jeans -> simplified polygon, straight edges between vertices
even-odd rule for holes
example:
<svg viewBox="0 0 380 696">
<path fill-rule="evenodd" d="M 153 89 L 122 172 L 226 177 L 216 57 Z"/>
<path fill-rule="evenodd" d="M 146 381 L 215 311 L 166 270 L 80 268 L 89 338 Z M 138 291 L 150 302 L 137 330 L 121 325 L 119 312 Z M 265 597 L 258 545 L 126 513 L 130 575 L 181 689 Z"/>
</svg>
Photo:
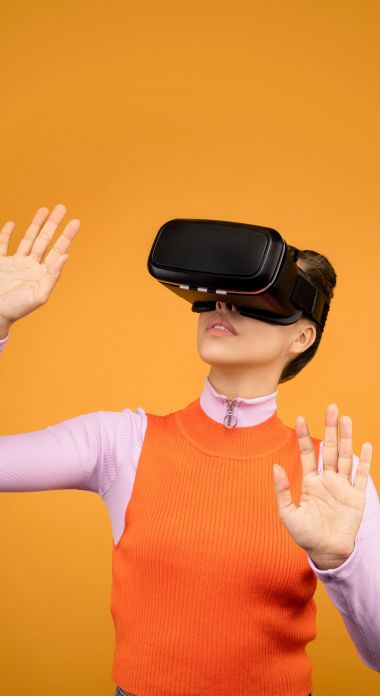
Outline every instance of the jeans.
<svg viewBox="0 0 380 696">
<path fill-rule="evenodd" d="M 135 694 L 130 693 L 132 692 L 127 692 L 123 690 L 119 687 L 116 687 L 116 690 L 114 696 L 138 696 Z M 309 696 L 313 696 L 311 692 Z"/>
</svg>

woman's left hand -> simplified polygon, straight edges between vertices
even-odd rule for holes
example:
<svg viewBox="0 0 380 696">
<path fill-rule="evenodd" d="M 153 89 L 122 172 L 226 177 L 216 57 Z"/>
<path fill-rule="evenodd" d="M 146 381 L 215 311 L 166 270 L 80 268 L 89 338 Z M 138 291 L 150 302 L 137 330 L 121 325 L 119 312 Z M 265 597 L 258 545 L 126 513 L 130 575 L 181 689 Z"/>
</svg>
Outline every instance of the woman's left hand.
<svg viewBox="0 0 380 696">
<path fill-rule="evenodd" d="M 274 479 L 275 493 L 281 521 L 299 546 L 307 551 L 312 560 L 319 569 L 333 569 L 343 564 L 354 550 L 356 537 L 364 512 L 367 483 L 372 459 L 372 445 L 368 442 L 362 445 L 359 463 L 354 481 L 351 483 L 353 459 L 352 442 L 352 422 L 349 416 L 340 417 L 340 434 L 338 450 L 338 408 L 336 404 L 329 404 L 326 409 L 323 451 L 323 473 L 319 476 L 314 446 L 310 438 L 307 423 L 300 415 L 296 420 L 295 430 L 297 435 L 303 472 L 301 496 L 298 507 L 293 502 L 288 478 L 284 468 L 278 465 L 274 465 Z"/>
</svg>

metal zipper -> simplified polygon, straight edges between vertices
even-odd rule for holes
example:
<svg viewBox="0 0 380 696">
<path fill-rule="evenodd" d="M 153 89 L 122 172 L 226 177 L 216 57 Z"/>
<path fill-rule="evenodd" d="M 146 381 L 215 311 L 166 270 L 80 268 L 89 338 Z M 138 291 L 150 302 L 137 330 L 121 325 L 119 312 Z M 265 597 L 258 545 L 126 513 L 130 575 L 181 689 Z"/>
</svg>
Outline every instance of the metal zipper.
<svg viewBox="0 0 380 696">
<path fill-rule="evenodd" d="M 237 418 L 233 414 L 233 408 L 236 401 L 236 399 L 234 400 L 230 399 L 226 399 L 227 403 L 227 413 L 225 417 L 224 418 L 224 424 L 227 427 L 231 428 L 236 426 L 237 422 Z"/>
</svg>

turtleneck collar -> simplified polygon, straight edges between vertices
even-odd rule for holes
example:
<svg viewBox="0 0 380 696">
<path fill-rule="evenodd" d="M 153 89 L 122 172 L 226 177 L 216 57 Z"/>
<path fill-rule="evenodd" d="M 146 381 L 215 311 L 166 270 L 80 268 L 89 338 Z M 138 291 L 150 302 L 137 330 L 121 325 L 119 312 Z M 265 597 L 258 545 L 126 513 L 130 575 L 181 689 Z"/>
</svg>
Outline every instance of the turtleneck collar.
<svg viewBox="0 0 380 696">
<path fill-rule="evenodd" d="M 225 395 L 217 393 L 207 378 L 201 396 L 174 414 L 177 425 L 185 437 L 199 450 L 213 456 L 245 460 L 265 456 L 287 445 L 293 436 L 293 431 L 281 421 L 277 414 L 276 408 L 276 393 L 251 399 L 245 399 L 241 397 L 231 401 Z M 232 417 L 236 413 L 237 422 L 234 427 L 228 426 L 228 403 L 232 404 Z"/>
<path fill-rule="evenodd" d="M 241 397 L 231 400 L 223 394 L 216 392 L 207 375 L 199 401 L 202 409 L 211 419 L 225 425 L 229 429 L 235 423 L 234 428 L 253 426 L 263 422 L 270 418 L 277 410 L 277 400 L 278 388 L 271 394 L 249 399 Z"/>
</svg>

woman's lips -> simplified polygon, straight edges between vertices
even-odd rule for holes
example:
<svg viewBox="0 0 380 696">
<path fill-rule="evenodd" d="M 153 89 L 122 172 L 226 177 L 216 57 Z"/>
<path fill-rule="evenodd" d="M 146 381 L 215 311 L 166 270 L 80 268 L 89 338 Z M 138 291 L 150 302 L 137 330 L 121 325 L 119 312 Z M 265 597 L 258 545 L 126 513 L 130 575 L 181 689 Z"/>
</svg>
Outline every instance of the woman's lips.
<svg viewBox="0 0 380 696">
<path fill-rule="evenodd" d="M 219 336 L 223 336 L 227 337 L 228 336 L 233 336 L 237 334 L 234 334 L 228 330 L 219 329 L 214 327 L 207 329 L 207 333 L 209 333 L 214 334 Z"/>
</svg>

